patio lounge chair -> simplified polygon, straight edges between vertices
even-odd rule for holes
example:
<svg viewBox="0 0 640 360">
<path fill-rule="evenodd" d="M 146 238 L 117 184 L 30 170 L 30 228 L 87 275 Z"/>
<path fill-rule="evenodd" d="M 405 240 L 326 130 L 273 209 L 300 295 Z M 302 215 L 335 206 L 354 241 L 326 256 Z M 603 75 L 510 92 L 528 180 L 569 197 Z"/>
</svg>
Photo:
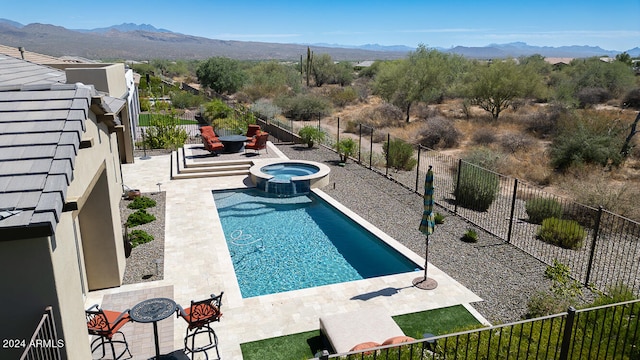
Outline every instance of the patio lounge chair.
<svg viewBox="0 0 640 360">
<path fill-rule="evenodd" d="M 129 314 L 129 309 L 121 312 L 100 309 L 97 303 L 85 311 L 87 323 L 88 331 L 90 335 L 95 335 L 96 337 L 90 344 L 92 354 L 98 347 L 102 349 L 101 359 L 106 356 L 106 350 L 107 342 L 110 346 L 113 359 L 120 359 L 127 352 L 130 359 L 132 356 L 128 348 L 128 344 L 124 335 L 120 330 L 126 323 L 130 321 Z M 124 350 L 117 355 L 114 344 L 120 344 L 124 345 Z M 116 334 L 122 335 L 122 340 L 113 340 Z"/>
<path fill-rule="evenodd" d="M 216 155 L 225 148 L 224 146 L 220 140 L 219 140 L 211 126 L 204 126 L 199 129 L 200 131 L 203 142 L 205 149 Z"/>
<path fill-rule="evenodd" d="M 379 344 L 383 344 L 387 340 L 396 337 L 404 337 L 404 333 L 384 308 L 374 307 L 369 307 L 346 313 L 333 314 L 320 317 L 320 329 L 326 336 L 334 350 L 338 353 L 343 353 L 354 350 L 362 350 L 374 347 Z"/>
<path fill-rule="evenodd" d="M 179 304 L 177 310 L 177 315 L 185 320 L 188 324 L 184 341 L 185 347 L 185 352 L 190 353 L 193 360 L 195 352 L 205 352 L 205 356 L 208 360 L 207 350 L 215 348 L 218 360 L 220 356 L 218 349 L 218 339 L 215 331 L 211 328 L 210 323 L 220 321 L 222 314 L 220 310 L 222 304 L 221 300 L 224 292 L 219 295 L 211 294 L 210 298 L 198 301 L 191 301 L 190 307 L 183 309 Z M 208 334 L 208 342 L 202 346 L 202 339 L 196 345 L 196 337 L 205 338 L 197 335 Z"/>
<path fill-rule="evenodd" d="M 269 134 L 265 132 L 260 132 L 260 134 L 254 137 L 253 140 L 245 145 L 245 151 L 246 153 L 246 149 L 252 149 L 258 152 L 259 152 L 259 150 L 265 149 L 268 154 L 267 145 L 267 143 Z"/>
<path fill-rule="evenodd" d="M 253 125 L 248 125 L 247 134 L 246 132 L 247 141 L 252 141 L 254 137 L 260 134 L 261 130 L 260 126 L 259 125 L 255 125 L 251 124 Z"/>
</svg>

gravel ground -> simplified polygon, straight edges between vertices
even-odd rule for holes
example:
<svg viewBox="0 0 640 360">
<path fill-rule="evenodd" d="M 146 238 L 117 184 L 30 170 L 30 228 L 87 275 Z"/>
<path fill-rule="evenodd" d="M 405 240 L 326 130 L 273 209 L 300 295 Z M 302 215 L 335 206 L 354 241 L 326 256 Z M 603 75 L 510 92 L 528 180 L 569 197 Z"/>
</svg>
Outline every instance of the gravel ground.
<svg viewBox="0 0 640 360">
<path fill-rule="evenodd" d="M 542 276 L 546 266 L 541 262 L 490 234 L 453 215 L 437 205 L 435 211 L 447 215 L 445 223 L 436 227 L 436 231 L 430 238 L 429 261 L 485 300 L 472 305 L 493 324 L 520 320 L 526 312 L 528 299 L 539 291 L 549 289 L 551 283 Z M 290 145 L 278 145 L 279 149 L 291 159 L 310 160 L 327 164 L 331 169 L 330 184 L 322 190 L 418 254 L 425 254 L 425 237 L 417 230 L 422 213 L 422 197 L 398 184 L 351 161 L 343 167 L 337 166 L 338 154 L 325 148 L 308 149 L 302 146 Z M 135 247 L 128 259 L 125 274 L 125 284 L 162 279 L 163 267 L 160 263 L 156 275 L 155 259 L 162 261 L 164 246 L 164 193 L 144 194 L 157 201 L 157 207 L 148 210 L 156 215 L 157 221 L 138 227 L 154 235 L 155 241 Z M 474 228 L 479 234 L 478 243 L 467 243 L 459 240 L 468 228 Z M 127 200 L 121 202 L 121 214 L 123 223 L 131 210 L 126 208 Z"/>
<path fill-rule="evenodd" d="M 136 230 L 144 230 L 155 238 L 153 241 L 139 245 L 131 250 L 131 254 L 127 259 L 123 281 L 124 284 L 129 284 L 163 279 L 164 240 L 165 226 L 165 192 L 156 192 L 152 193 L 142 193 L 141 196 L 146 196 L 156 201 L 156 206 L 147 209 L 147 212 L 155 216 L 156 220 L 149 223 L 130 228 L 129 231 Z M 120 212 L 123 225 L 126 221 L 128 216 L 135 211 L 127 208 L 131 200 L 123 199 L 120 203 Z"/>
</svg>

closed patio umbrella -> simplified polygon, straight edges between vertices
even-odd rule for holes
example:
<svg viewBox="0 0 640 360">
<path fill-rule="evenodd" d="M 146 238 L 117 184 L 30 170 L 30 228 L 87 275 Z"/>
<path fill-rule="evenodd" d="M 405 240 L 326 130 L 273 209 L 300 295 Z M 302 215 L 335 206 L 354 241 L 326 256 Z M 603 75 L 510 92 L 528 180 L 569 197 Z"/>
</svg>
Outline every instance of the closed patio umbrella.
<svg viewBox="0 0 640 360">
<path fill-rule="evenodd" d="M 419 229 L 426 237 L 425 256 L 424 276 L 413 279 L 413 285 L 420 289 L 429 290 L 434 289 L 438 286 L 436 280 L 427 277 L 428 254 L 429 240 L 429 236 L 434 233 L 435 221 L 433 210 L 434 203 L 433 198 L 434 187 L 433 184 L 433 175 L 432 166 L 429 166 L 425 179 L 425 186 L 423 200 L 424 209 Z"/>
</svg>

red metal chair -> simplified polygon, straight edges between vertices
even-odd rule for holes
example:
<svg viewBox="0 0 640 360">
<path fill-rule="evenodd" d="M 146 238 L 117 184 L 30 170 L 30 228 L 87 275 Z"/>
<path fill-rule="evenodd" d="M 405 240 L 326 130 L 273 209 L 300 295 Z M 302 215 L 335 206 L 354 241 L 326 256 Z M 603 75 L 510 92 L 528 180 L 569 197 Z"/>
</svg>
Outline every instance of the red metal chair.
<svg viewBox="0 0 640 360">
<path fill-rule="evenodd" d="M 267 144 L 269 134 L 265 132 L 261 132 L 260 134 L 253 138 L 253 140 L 245 145 L 245 151 L 246 153 L 246 149 L 252 149 L 259 152 L 259 150 L 266 149 L 267 154 L 268 153 Z"/>
<path fill-rule="evenodd" d="M 106 347 L 107 343 L 110 345 L 113 359 L 119 359 L 127 353 L 129 354 L 129 358 L 132 358 L 125 336 L 120 330 L 126 323 L 130 321 L 129 314 L 129 309 L 121 312 L 100 309 L 97 303 L 85 311 L 87 323 L 88 331 L 90 335 L 95 335 L 96 337 L 90 344 L 92 354 L 97 348 L 102 348 L 102 353 L 101 358 L 104 358 L 106 354 Z M 124 344 L 124 350 L 116 356 L 115 344 Z M 117 333 L 122 336 L 122 340 L 115 340 L 114 337 Z"/>
<path fill-rule="evenodd" d="M 190 352 L 193 360 L 195 352 L 204 352 L 208 360 L 207 350 L 215 348 L 218 360 L 220 356 L 218 349 L 218 339 L 215 331 L 211 328 L 210 323 L 220 321 L 222 314 L 220 310 L 222 304 L 221 300 L 224 292 L 221 292 L 220 295 L 211 294 L 210 298 L 198 301 L 191 301 L 190 307 L 183 309 L 179 304 L 177 310 L 178 316 L 183 318 L 188 324 L 184 341 L 185 347 L 185 352 Z M 196 346 L 196 336 L 206 333 L 208 336 L 208 343 Z"/>
<path fill-rule="evenodd" d="M 222 142 L 218 138 L 213 130 L 212 126 L 203 126 L 199 128 L 205 149 L 216 155 L 225 148 Z"/>
<path fill-rule="evenodd" d="M 248 125 L 247 134 L 246 132 L 247 141 L 252 141 L 254 137 L 260 134 L 261 130 L 260 126 L 258 125 L 250 124 L 252 125 Z"/>
</svg>

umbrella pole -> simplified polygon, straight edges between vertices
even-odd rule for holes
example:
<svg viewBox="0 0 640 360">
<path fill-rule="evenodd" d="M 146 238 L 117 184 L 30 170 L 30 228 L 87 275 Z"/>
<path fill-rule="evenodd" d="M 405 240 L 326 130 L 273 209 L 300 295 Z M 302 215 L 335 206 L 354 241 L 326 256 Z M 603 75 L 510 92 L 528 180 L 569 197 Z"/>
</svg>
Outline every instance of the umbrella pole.
<svg viewBox="0 0 640 360">
<path fill-rule="evenodd" d="M 430 237 L 426 236 L 425 259 L 424 273 L 424 277 L 418 277 L 413 280 L 413 285 L 418 288 L 424 290 L 431 290 L 435 289 L 438 285 L 437 281 L 431 278 L 427 278 L 428 264 L 428 256 L 429 238 Z"/>
</svg>

